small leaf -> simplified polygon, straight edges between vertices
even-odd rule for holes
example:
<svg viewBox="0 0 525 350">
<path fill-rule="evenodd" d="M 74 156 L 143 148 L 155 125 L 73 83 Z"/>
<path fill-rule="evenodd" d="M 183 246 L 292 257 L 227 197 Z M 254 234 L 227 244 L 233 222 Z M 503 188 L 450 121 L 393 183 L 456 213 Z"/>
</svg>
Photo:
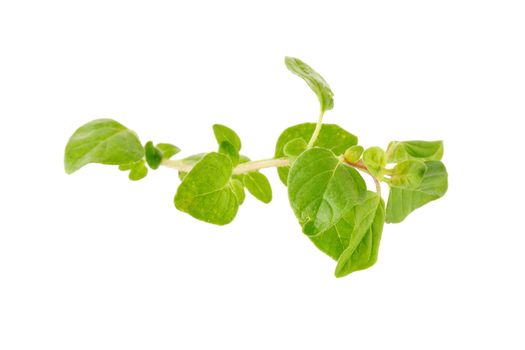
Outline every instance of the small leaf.
<svg viewBox="0 0 525 350">
<path fill-rule="evenodd" d="M 244 187 L 243 183 L 239 180 L 237 179 L 231 179 L 230 184 L 231 187 L 238 201 L 239 205 L 240 205 L 244 202 L 245 198 L 245 194 Z"/>
<path fill-rule="evenodd" d="M 357 222 L 357 221 L 348 246 L 339 257 L 335 272 L 336 277 L 342 277 L 356 271 L 365 269 L 375 264 L 377 260 L 378 252 L 384 224 L 385 211 L 384 206 L 384 202 L 375 194 L 377 200 L 376 209 L 371 216 L 373 220 L 371 224 L 367 223 L 363 224 Z"/>
<path fill-rule="evenodd" d="M 169 159 L 175 155 L 180 152 L 180 148 L 174 145 L 167 143 L 160 143 L 156 145 L 156 148 L 160 150 L 162 153 L 162 158 L 165 159 Z"/>
<path fill-rule="evenodd" d="M 180 185 L 175 196 L 174 201 L 176 208 L 191 215 L 197 219 L 210 223 L 221 225 L 229 224 L 234 218 L 238 210 L 239 205 L 239 201 L 230 183 L 232 177 L 233 167 L 229 157 L 215 152 L 207 154 L 199 161 L 194 166 L 189 173 L 185 176 Z"/>
<path fill-rule="evenodd" d="M 386 154 L 388 155 L 387 159 L 388 163 L 395 163 L 410 159 L 429 160 L 441 160 L 444 150 L 443 141 L 392 141 L 388 146 Z"/>
<path fill-rule="evenodd" d="M 162 161 L 163 157 L 163 153 L 157 148 L 155 147 L 151 141 L 150 141 L 146 143 L 145 148 L 145 156 L 147 164 L 153 169 L 157 169 L 160 165 Z"/>
<path fill-rule="evenodd" d="M 135 162 L 133 162 L 126 164 L 119 165 L 119 170 L 124 171 L 130 170 L 129 171 L 128 178 L 133 181 L 136 181 L 141 179 L 145 177 L 148 173 L 148 168 L 146 167 L 144 159 Z"/>
<path fill-rule="evenodd" d="M 363 162 L 366 166 L 369 172 L 374 176 L 379 179 L 383 179 L 384 169 L 386 165 L 386 161 L 385 152 L 379 147 L 371 147 L 364 151 L 362 158 L 363 158 Z"/>
<path fill-rule="evenodd" d="M 214 134 L 217 141 L 219 145 L 226 141 L 230 143 L 236 150 L 238 153 L 241 149 L 241 141 L 238 135 L 231 129 L 223 125 L 219 124 L 215 124 L 213 127 Z"/>
<path fill-rule="evenodd" d="M 350 147 L 345 151 L 344 156 L 345 160 L 351 163 L 356 163 L 361 157 L 363 153 L 364 149 L 361 145 L 355 145 Z"/>
<path fill-rule="evenodd" d="M 288 180 L 288 191 L 290 203 L 302 227 L 304 233 L 311 236 L 324 231 L 339 221 L 346 207 L 360 202 L 366 194 L 366 185 L 360 174 L 354 169 L 341 162 L 331 150 L 320 148 L 313 148 L 306 151 L 298 157 L 291 168 Z"/>
<path fill-rule="evenodd" d="M 307 149 L 307 143 L 301 138 L 297 138 L 292 140 L 285 144 L 283 151 L 286 156 L 288 157 L 295 158 L 298 156 Z"/>
<path fill-rule="evenodd" d="M 248 190 L 252 195 L 263 203 L 267 203 L 271 202 L 272 198 L 272 191 L 271 186 L 266 176 L 259 172 L 251 172 L 244 174 L 243 179 L 244 184 Z"/>
<path fill-rule="evenodd" d="M 239 163 L 244 163 L 250 161 L 250 158 L 244 155 L 240 154 L 239 157 Z"/>
<path fill-rule="evenodd" d="M 70 174 L 90 163 L 96 163 L 112 165 L 122 165 L 137 161 L 144 157 L 144 149 L 140 141 L 135 133 L 116 121 L 109 119 L 99 119 L 90 122 L 82 126 L 76 130 L 67 143 L 65 151 L 64 164 L 66 173 Z"/>
<path fill-rule="evenodd" d="M 343 154 L 347 148 L 357 144 L 358 140 L 356 136 L 348 132 L 337 125 L 333 124 L 323 124 L 320 131 L 319 136 L 314 144 L 316 146 L 329 149 L 337 155 Z M 280 158 L 285 156 L 284 147 L 287 143 L 295 139 L 300 138 L 306 143 L 309 141 L 314 131 L 316 124 L 314 123 L 303 123 L 288 128 L 283 131 L 277 140 L 275 152 L 275 158 Z M 289 171 L 289 167 L 281 167 L 277 169 L 281 181 L 286 185 Z"/>
<path fill-rule="evenodd" d="M 137 164 L 138 163 L 143 161 L 143 159 L 140 160 L 135 162 L 132 162 L 127 164 L 123 164 L 118 166 L 119 170 L 124 171 L 130 170 L 136 166 Z"/>
<path fill-rule="evenodd" d="M 402 221 L 413 211 L 432 201 L 441 197 L 446 193 L 448 186 L 448 177 L 446 169 L 442 162 L 438 161 L 425 161 L 426 170 L 420 185 L 415 189 L 406 189 L 395 187 L 391 187 L 386 210 L 386 223 L 398 223 Z"/>
<path fill-rule="evenodd" d="M 223 141 L 220 145 L 219 149 L 219 153 L 226 155 L 230 158 L 234 167 L 239 163 L 240 157 L 238 150 L 229 142 L 227 141 Z"/>
<path fill-rule="evenodd" d="M 328 84 L 320 74 L 315 71 L 308 65 L 299 59 L 291 57 L 285 57 L 285 62 L 286 66 L 290 71 L 303 79 L 317 96 L 320 102 L 321 112 L 332 109 L 334 104 L 333 99 L 333 92 Z"/>
<path fill-rule="evenodd" d="M 128 174 L 129 179 L 133 181 L 137 181 L 142 179 L 147 176 L 148 172 L 148 169 L 145 164 L 144 160 L 141 160 L 137 162 L 133 164 L 133 165 L 130 169 L 129 176 Z"/>
<path fill-rule="evenodd" d="M 407 160 L 401 162 L 397 164 L 391 172 L 391 177 L 389 181 L 389 184 L 394 187 L 411 188 L 413 189 L 420 185 L 421 182 L 426 171 L 426 166 L 423 161 L 415 160 Z"/>
</svg>

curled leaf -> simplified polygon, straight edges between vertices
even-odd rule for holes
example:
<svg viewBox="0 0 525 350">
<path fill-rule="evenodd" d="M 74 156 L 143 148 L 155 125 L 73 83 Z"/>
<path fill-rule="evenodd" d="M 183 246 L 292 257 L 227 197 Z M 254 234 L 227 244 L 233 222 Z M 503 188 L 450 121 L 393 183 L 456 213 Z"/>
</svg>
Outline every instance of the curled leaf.
<svg viewBox="0 0 525 350">
<path fill-rule="evenodd" d="M 332 109 L 334 104 L 333 97 L 333 93 L 330 87 L 323 77 L 300 59 L 291 57 L 285 57 L 285 62 L 286 66 L 290 71 L 303 79 L 317 96 L 319 100 L 321 109 L 322 112 Z"/>
<path fill-rule="evenodd" d="M 66 173 L 70 174 L 90 163 L 97 163 L 111 165 L 121 165 L 131 163 L 139 160 L 144 157 L 144 149 L 140 141 L 135 133 L 121 124 L 111 119 L 97 119 L 85 124 L 76 130 L 69 140 L 66 146 L 64 158 L 64 165 Z"/>
</svg>

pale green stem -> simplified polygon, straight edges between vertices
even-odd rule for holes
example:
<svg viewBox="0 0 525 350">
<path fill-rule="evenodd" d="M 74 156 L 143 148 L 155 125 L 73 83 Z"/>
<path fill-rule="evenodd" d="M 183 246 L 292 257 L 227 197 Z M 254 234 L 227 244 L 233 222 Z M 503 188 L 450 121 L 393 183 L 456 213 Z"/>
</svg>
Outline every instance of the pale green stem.
<svg viewBox="0 0 525 350">
<path fill-rule="evenodd" d="M 307 145 L 307 148 L 312 148 L 318 137 L 322 126 L 322 122 L 324 114 L 324 112 L 325 111 L 321 110 L 318 121 L 315 128 L 314 132 L 311 137 Z"/>
<path fill-rule="evenodd" d="M 265 168 L 278 167 L 282 167 L 289 166 L 289 158 L 278 158 L 276 159 L 269 159 L 263 160 L 253 161 L 242 163 L 238 165 L 233 169 L 233 174 L 237 175 L 239 174 L 246 173 L 259 170 Z"/>
<path fill-rule="evenodd" d="M 166 159 L 162 160 L 161 165 L 177 170 L 184 172 L 189 172 L 193 167 L 193 165 L 187 163 L 182 160 L 177 160 Z"/>
<path fill-rule="evenodd" d="M 275 159 L 268 159 L 248 162 L 240 164 L 234 168 L 233 173 L 236 175 L 255 171 L 266 168 L 275 167 L 284 167 L 289 165 L 289 161 L 288 158 L 279 158 Z M 163 160 L 161 164 L 164 166 L 184 172 L 188 172 L 192 169 L 193 165 L 187 163 L 182 160 L 171 160 L 167 159 Z"/>
<path fill-rule="evenodd" d="M 245 162 L 238 165 L 233 169 L 233 174 L 237 175 L 251 172 L 266 168 L 279 167 L 285 167 L 290 165 L 290 159 L 282 157 L 284 158 L 276 158 Z M 339 156 L 340 161 L 350 166 L 360 170 L 370 175 L 375 183 L 376 191 L 381 196 L 381 188 L 379 180 L 369 172 L 366 166 L 361 162 L 349 162 L 345 160 L 343 155 Z M 170 168 L 184 172 L 188 172 L 193 168 L 193 164 L 189 164 L 181 160 L 171 160 L 167 159 L 162 161 L 161 165 Z"/>
</svg>

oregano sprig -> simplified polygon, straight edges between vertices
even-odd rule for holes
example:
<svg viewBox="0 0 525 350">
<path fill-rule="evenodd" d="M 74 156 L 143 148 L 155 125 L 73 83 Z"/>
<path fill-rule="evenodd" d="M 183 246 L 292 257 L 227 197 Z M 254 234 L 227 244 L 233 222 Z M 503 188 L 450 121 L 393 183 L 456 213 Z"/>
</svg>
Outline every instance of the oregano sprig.
<svg viewBox="0 0 525 350">
<path fill-rule="evenodd" d="M 176 159 L 171 159 L 181 151 L 177 146 L 167 143 L 141 142 L 137 134 L 118 122 L 110 119 L 98 119 L 83 125 L 74 132 L 66 146 L 64 160 L 65 172 L 70 174 L 91 163 L 115 165 L 121 170 L 129 172 L 129 179 L 136 181 L 146 177 L 149 169 L 155 170 L 162 166 L 178 170 L 181 183 L 175 191 L 174 203 L 176 208 L 200 220 L 217 225 L 224 225 L 233 221 L 246 196 L 245 190 L 265 204 L 272 201 L 272 188 L 267 178 L 260 170 L 275 167 L 282 182 L 287 187 L 290 204 L 304 234 L 322 251 L 337 261 L 335 274 L 338 278 L 369 267 L 376 262 L 384 223 L 400 223 L 414 210 L 445 195 L 448 185 L 448 175 L 442 160 L 443 141 L 391 141 L 385 151 L 377 146 L 365 148 L 359 144 L 356 136 L 335 124 L 323 124 L 324 113 L 334 107 L 332 90 L 322 76 L 298 58 L 285 57 L 286 68 L 304 80 L 317 96 L 320 104 L 320 113 L 317 123 L 305 123 L 292 126 L 283 131 L 277 141 L 273 158 L 253 161 L 241 152 L 242 141 L 235 131 L 225 125 L 215 124 L 213 130 L 217 143 L 217 150 Z M 386 205 L 382 198 L 381 181 L 390 188 Z M 374 180 L 374 189 L 368 189 L 362 173 Z"/>
</svg>

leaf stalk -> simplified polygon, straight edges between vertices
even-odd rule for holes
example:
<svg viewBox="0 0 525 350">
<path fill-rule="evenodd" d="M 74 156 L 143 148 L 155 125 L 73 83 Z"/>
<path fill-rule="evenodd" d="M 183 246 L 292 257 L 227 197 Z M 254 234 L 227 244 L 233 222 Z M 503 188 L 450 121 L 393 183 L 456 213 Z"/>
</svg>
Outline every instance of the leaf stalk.
<svg viewBox="0 0 525 350">
<path fill-rule="evenodd" d="M 316 141 L 318 137 L 322 126 L 322 122 L 324 114 L 324 112 L 325 111 L 321 110 L 318 121 L 315 128 L 313 133 L 307 145 L 307 149 L 312 148 Z"/>
</svg>

